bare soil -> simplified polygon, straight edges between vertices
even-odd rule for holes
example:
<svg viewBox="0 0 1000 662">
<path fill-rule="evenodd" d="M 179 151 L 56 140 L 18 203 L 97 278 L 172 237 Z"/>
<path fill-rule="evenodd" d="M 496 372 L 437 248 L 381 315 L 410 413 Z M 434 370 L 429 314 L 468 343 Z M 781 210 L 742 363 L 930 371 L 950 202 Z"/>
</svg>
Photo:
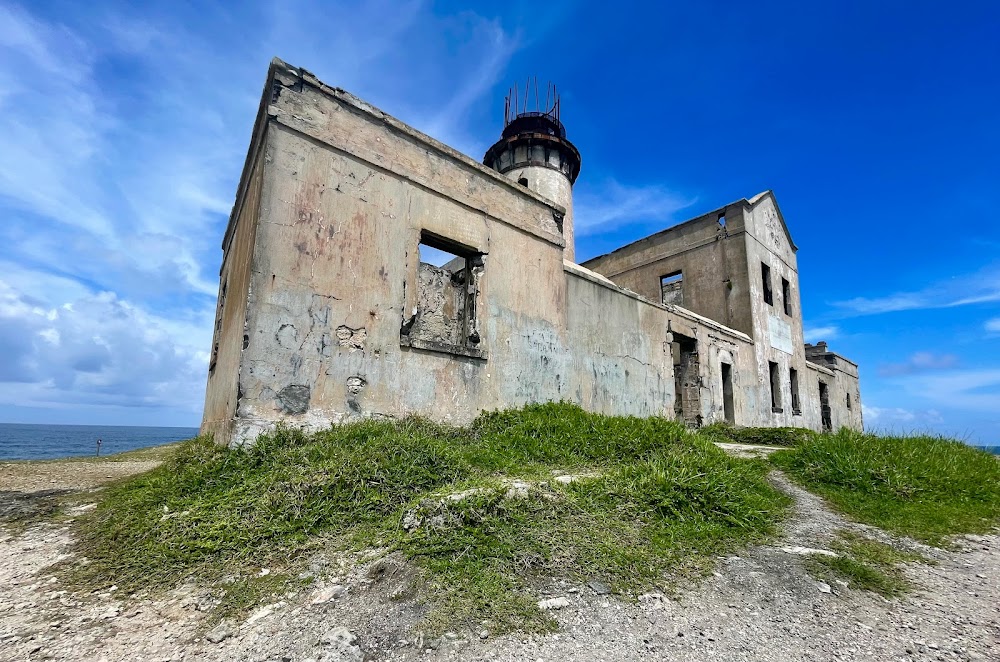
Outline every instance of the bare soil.
<svg viewBox="0 0 1000 662">
<path fill-rule="evenodd" d="M 212 623 L 212 588 L 185 583 L 166 595 L 121 600 L 114 585 L 86 594 L 70 592 L 53 573 L 51 565 L 72 558 L 71 520 L 88 509 L 100 484 L 155 466 L 155 461 L 20 463 L 0 465 L 0 503 L 34 506 L 54 501 L 63 514 L 12 527 L 0 504 L 0 518 L 8 522 L 0 535 L 0 660 L 221 660 L 287 661 L 459 659 L 468 660 L 922 660 L 1000 660 L 1000 535 L 961 537 L 952 551 L 934 549 L 845 520 L 821 501 L 775 472 L 772 481 L 795 498 L 795 508 L 780 539 L 719 559 L 713 574 L 666 595 L 654 591 L 635 600 L 605 594 L 601 586 L 554 580 L 540 591 L 539 599 L 556 598 L 559 632 L 542 636 L 494 636 L 483 623 L 432 640 L 419 631 L 424 608 L 413 596 L 416 574 L 403 560 L 374 552 L 367 557 L 318 556 L 308 569 L 309 587 L 280 597 L 238 622 Z M 849 529 L 910 550 L 919 550 L 936 564 L 910 564 L 904 570 L 918 589 L 893 602 L 845 584 L 823 585 L 806 572 L 800 547 L 826 549 L 837 529 Z"/>
</svg>

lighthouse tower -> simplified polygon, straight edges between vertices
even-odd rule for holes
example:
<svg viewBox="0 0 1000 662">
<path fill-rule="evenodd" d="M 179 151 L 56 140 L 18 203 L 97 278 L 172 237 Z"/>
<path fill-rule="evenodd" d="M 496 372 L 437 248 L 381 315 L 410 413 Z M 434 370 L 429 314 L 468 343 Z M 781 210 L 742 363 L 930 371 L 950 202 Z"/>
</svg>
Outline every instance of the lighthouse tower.
<svg viewBox="0 0 1000 662">
<path fill-rule="evenodd" d="M 537 80 L 534 86 L 534 110 L 528 110 L 530 84 L 522 95 L 515 86 L 506 98 L 503 136 L 485 153 L 484 164 L 542 196 L 564 207 L 566 211 L 561 227 L 565 243 L 564 257 L 573 262 L 575 257 L 572 188 L 580 171 L 581 159 L 578 149 L 566 138 L 566 130 L 560 120 L 560 102 L 555 85 L 547 85 L 544 104 L 539 99 Z"/>
</svg>

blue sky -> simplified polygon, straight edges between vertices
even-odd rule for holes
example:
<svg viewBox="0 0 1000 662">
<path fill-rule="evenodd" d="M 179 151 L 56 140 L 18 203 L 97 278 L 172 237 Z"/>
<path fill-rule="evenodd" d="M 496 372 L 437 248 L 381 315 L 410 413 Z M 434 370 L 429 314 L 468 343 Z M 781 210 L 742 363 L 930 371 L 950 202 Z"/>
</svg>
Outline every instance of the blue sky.
<svg viewBox="0 0 1000 662">
<path fill-rule="evenodd" d="M 938 431 L 981 443 L 1000 441 L 1000 225 L 992 217 L 1000 181 L 999 4 L 974 2 L 548 3 L 310 2 L 184 3 L 0 2 L 0 422 L 196 425 L 200 421 L 223 232 L 233 200 L 268 63 L 274 55 L 309 70 L 477 159 L 498 136 L 507 86 L 532 74 L 559 84 L 567 130 L 584 157 L 575 195 L 579 259 L 583 260 L 740 197 L 774 189 L 797 246 L 807 339 L 822 339 L 861 365 L 866 424 L 871 428 Z"/>
</svg>

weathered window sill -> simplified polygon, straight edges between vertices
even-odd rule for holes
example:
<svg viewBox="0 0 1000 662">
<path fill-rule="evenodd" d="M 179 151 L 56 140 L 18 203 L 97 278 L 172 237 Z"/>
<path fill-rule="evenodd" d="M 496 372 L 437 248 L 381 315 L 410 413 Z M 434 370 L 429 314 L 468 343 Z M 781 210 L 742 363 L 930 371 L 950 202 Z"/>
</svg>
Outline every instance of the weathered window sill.
<svg viewBox="0 0 1000 662">
<path fill-rule="evenodd" d="M 421 350 L 431 351 L 472 358 L 484 361 L 488 359 L 488 355 L 486 351 L 480 349 L 467 347 L 458 346 L 446 343 L 416 339 L 405 335 L 400 335 L 400 345 L 403 346 Z"/>
<path fill-rule="evenodd" d="M 783 408 L 781 407 L 772 407 L 772 413 L 781 413 L 783 412 Z"/>
<path fill-rule="evenodd" d="M 793 415 L 798 416 L 800 416 L 802 413 L 800 409 L 793 409 Z"/>
</svg>

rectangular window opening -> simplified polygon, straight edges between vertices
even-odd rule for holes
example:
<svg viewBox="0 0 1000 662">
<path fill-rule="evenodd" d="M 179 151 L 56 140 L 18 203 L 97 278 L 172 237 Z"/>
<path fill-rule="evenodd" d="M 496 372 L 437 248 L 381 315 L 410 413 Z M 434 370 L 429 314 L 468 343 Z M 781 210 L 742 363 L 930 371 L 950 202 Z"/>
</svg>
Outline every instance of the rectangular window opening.
<svg viewBox="0 0 1000 662">
<path fill-rule="evenodd" d="M 782 277 L 782 296 L 785 315 L 791 316 L 792 312 L 791 299 L 790 284 L 788 280 Z"/>
<path fill-rule="evenodd" d="M 794 415 L 801 415 L 801 411 L 799 395 L 798 376 L 797 370 L 793 368 L 789 368 L 791 404 Z"/>
<path fill-rule="evenodd" d="M 661 277 L 661 300 L 663 304 L 679 305 L 683 305 L 683 274 L 681 270 L 677 270 Z"/>
<path fill-rule="evenodd" d="M 771 395 L 772 412 L 779 413 L 783 411 L 781 403 L 781 397 L 780 376 L 779 367 L 776 362 L 769 362 L 770 385 Z"/>
<path fill-rule="evenodd" d="M 763 295 L 765 303 L 773 306 L 773 298 L 771 280 L 771 271 L 769 266 L 765 263 L 761 263 L 762 282 L 763 290 Z"/>
<path fill-rule="evenodd" d="M 409 318 L 404 320 L 400 334 L 401 344 L 420 349 L 434 350 L 484 359 L 477 317 L 478 292 L 484 264 L 482 254 L 457 243 L 424 231 L 418 246 L 418 260 L 416 290 L 416 306 Z"/>
<path fill-rule="evenodd" d="M 852 410 L 851 394 L 847 392 L 846 397 L 846 405 L 848 410 Z"/>
</svg>

